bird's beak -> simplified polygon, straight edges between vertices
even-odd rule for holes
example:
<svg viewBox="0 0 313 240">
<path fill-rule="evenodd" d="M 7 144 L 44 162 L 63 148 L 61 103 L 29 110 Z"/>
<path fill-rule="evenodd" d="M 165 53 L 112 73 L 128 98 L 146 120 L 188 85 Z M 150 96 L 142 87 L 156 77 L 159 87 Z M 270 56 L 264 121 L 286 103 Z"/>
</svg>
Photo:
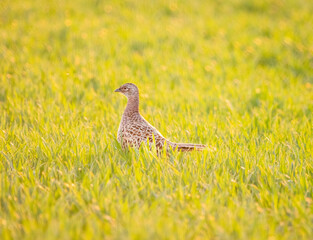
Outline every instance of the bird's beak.
<svg viewBox="0 0 313 240">
<path fill-rule="evenodd" d="M 121 92 L 120 88 L 119 88 L 114 91 L 115 92 Z"/>
</svg>

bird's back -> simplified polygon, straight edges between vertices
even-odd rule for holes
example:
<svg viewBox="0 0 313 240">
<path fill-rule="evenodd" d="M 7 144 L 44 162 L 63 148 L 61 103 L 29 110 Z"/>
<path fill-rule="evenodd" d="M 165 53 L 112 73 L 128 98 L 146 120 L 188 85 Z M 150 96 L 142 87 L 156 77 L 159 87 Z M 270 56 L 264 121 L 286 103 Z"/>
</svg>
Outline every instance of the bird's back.
<svg viewBox="0 0 313 240">
<path fill-rule="evenodd" d="M 124 113 L 120 124 L 117 136 L 118 140 L 122 145 L 124 147 L 131 146 L 139 148 L 142 143 L 147 143 L 147 142 L 151 143 L 155 142 L 157 148 L 162 148 L 166 140 L 159 131 L 144 119 L 139 113 L 135 113 L 131 115 L 128 115 Z"/>
</svg>

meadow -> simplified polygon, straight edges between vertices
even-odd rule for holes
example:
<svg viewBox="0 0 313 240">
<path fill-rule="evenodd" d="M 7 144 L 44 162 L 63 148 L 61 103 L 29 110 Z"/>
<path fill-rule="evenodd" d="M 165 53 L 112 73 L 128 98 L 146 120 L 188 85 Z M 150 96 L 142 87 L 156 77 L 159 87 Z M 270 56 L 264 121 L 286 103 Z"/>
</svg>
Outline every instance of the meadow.
<svg viewBox="0 0 313 240">
<path fill-rule="evenodd" d="M 0 239 L 234 239 L 313 239 L 313 14 L 313 1 L 281 0 L 152 1 L 53 0 L 49 1 L 29 0 L 1 0 L 0 5 Z M 113 91 L 125 82 L 135 83 L 140 89 L 140 113 L 166 137 L 175 142 L 191 142 L 207 144 L 217 149 L 158 157 L 146 148 L 124 152 L 116 140 L 116 134 L 126 101 L 125 97 Z"/>
</svg>

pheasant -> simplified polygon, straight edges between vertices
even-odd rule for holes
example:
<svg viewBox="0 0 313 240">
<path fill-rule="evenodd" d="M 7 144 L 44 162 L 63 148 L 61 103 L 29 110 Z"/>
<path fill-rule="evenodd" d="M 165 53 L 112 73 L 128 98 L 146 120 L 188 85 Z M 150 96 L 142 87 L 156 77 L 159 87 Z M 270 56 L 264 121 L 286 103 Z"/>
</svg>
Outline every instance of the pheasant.
<svg viewBox="0 0 313 240">
<path fill-rule="evenodd" d="M 140 115 L 139 110 L 139 91 L 136 85 L 132 83 L 126 83 L 119 88 L 114 91 L 119 92 L 125 95 L 128 99 L 127 105 L 122 116 L 117 135 L 117 141 L 121 144 L 123 149 L 128 147 L 132 147 L 139 148 L 141 144 L 149 142 L 150 147 L 155 141 L 155 146 L 158 151 L 162 150 L 165 145 L 167 150 L 171 150 L 170 149 L 179 151 L 184 152 L 195 150 L 201 150 L 207 147 L 206 145 L 189 143 L 174 143 L 163 137 L 161 133 Z"/>
</svg>

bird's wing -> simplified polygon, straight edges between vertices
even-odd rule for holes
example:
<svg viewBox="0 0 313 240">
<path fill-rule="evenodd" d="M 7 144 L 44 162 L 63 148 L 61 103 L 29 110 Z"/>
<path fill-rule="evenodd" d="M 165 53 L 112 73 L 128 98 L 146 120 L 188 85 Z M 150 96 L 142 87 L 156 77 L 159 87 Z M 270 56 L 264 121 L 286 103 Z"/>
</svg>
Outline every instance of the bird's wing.
<svg viewBox="0 0 313 240">
<path fill-rule="evenodd" d="M 129 144 L 137 146 L 140 146 L 141 143 L 149 141 L 151 144 L 154 140 L 157 146 L 157 147 L 165 145 L 164 144 L 165 139 L 162 135 L 158 130 L 151 125 L 144 119 L 141 121 L 132 122 L 132 123 L 128 125 L 123 133 L 123 141 L 125 141 Z"/>
</svg>

